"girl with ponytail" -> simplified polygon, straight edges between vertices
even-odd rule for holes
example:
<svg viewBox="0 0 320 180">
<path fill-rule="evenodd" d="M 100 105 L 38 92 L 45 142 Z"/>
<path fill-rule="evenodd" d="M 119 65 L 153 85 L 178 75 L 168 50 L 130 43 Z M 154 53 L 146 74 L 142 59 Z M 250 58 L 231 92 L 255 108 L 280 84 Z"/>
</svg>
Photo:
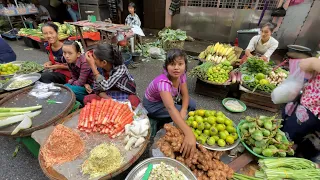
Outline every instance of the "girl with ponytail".
<svg viewBox="0 0 320 180">
<path fill-rule="evenodd" d="M 139 105 L 140 101 L 136 94 L 136 85 L 134 80 L 129 72 L 127 68 L 123 63 L 121 52 L 118 51 L 116 47 L 108 44 L 100 44 L 92 51 L 88 51 L 86 54 L 86 59 L 88 63 L 92 70 L 95 82 L 92 90 L 90 86 L 86 86 L 86 88 L 88 93 L 94 92 L 96 94 L 86 96 L 84 99 L 85 104 L 89 102 L 93 99 L 110 98 L 115 99 L 120 101 L 129 100 L 134 108 Z M 96 69 L 98 68 L 102 69 L 103 73 L 102 74 Z"/>
</svg>

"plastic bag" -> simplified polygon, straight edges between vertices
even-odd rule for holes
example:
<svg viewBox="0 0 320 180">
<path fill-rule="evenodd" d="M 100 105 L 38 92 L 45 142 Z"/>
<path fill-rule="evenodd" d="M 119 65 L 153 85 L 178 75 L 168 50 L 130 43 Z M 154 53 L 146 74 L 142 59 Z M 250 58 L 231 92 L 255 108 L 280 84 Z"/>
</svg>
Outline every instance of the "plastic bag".
<svg viewBox="0 0 320 180">
<path fill-rule="evenodd" d="M 165 54 L 164 50 L 156 47 L 151 47 L 148 52 L 149 52 L 150 57 L 156 59 L 161 59 L 165 58 Z"/>
<path fill-rule="evenodd" d="M 281 84 L 276 88 L 275 88 L 271 94 L 271 97 L 274 104 L 278 104 L 287 103 L 293 101 L 300 93 L 304 85 L 304 82 L 305 72 L 301 71 L 299 67 L 298 68 L 293 74 L 292 74 Z"/>
<path fill-rule="evenodd" d="M 47 84 L 45 83 L 38 82 L 34 85 L 36 86 L 29 92 L 29 95 L 36 97 L 39 99 L 46 99 L 53 95 L 58 95 L 60 93 L 61 89 L 60 87 L 54 86 L 54 83 Z"/>
<path fill-rule="evenodd" d="M 159 147 L 158 147 L 156 143 L 157 143 L 157 142 L 161 137 L 165 136 L 166 132 L 167 131 L 163 128 L 161 129 L 157 132 L 155 137 L 154 137 L 152 146 L 150 148 L 149 153 L 150 157 L 165 157 L 165 156 L 161 151 Z"/>
</svg>

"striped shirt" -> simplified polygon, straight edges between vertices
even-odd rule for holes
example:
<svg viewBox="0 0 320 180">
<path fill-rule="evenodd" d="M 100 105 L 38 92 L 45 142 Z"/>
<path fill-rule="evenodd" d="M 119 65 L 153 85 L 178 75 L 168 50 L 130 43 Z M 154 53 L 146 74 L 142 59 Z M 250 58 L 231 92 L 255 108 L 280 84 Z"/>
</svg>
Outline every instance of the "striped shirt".
<svg viewBox="0 0 320 180">
<path fill-rule="evenodd" d="M 68 67 L 71 72 L 71 78 L 68 82 L 68 84 L 69 84 L 77 86 L 85 86 L 83 85 L 88 84 L 92 85 L 94 81 L 93 78 L 93 74 L 91 69 L 86 60 L 85 56 L 83 55 L 81 55 L 75 63 L 68 63 Z"/>
<path fill-rule="evenodd" d="M 173 86 L 173 84 L 168 78 L 165 74 L 161 74 L 152 81 L 147 88 L 145 94 L 146 99 L 147 99 L 152 102 L 157 102 L 162 101 L 160 94 L 160 92 L 166 91 L 172 93 L 170 94 L 174 97 L 178 95 L 178 89 Z M 180 76 L 180 84 L 186 83 L 186 74 L 182 74 L 184 75 Z"/>
<path fill-rule="evenodd" d="M 120 65 L 113 68 L 107 78 L 102 75 L 98 75 L 98 76 L 95 81 L 94 88 L 95 93 L 98 94 L 101 92 L 106 91 L 113 90 L 111 89 L 116 89 L 129 94 L 136 94 L 136 85 L 134 80 L 130 74 L 126 66 L 123 64 L 124 65 Z"/>
</svg>

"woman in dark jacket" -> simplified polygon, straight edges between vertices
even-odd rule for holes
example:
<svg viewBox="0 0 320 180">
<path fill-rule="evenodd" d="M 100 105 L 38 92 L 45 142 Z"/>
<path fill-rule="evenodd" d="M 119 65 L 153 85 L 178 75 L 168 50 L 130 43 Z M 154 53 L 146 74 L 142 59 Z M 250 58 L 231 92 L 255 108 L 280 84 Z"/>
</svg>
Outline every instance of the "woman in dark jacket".
<svg viewBox="0 0 320 180">
<path fill-rule="evenodd" d="M 16 60 L 16 55 L 15 53 L 5 40 L 0 36 L 0 63 L 8 63 Z"/>
</svg>

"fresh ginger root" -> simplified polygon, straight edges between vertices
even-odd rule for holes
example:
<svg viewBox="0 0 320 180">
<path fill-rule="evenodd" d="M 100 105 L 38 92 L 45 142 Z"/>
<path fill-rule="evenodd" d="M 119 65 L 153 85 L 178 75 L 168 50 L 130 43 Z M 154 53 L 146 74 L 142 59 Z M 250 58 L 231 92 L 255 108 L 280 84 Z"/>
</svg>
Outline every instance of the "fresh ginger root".
<svg viewBox="0 0 320 180">
<path fill-rule="evenodd" d="M 180 150 L 184 139 L 184 135 L 182 131 L 176 127 L 169 124 L 165 124 L 164 127 L 166 131 L 165 136 L 161 138 L 157 141 L 157 145 L 166 157 L 174 158 L 184 164 L 191 169 L 195 176 L 200 180 L 224 180 L 231 179 L 234 173 L 232 169 L 227 165 L 223 163 L 218 159 L 222 156 L 224 152 L 216 151 L 210 151 L 205 148 L 201 145 L 197 145 L 197 149 L 194 151 L 193 155 L 187 158 L 182 157 Z"/>
</svg>

